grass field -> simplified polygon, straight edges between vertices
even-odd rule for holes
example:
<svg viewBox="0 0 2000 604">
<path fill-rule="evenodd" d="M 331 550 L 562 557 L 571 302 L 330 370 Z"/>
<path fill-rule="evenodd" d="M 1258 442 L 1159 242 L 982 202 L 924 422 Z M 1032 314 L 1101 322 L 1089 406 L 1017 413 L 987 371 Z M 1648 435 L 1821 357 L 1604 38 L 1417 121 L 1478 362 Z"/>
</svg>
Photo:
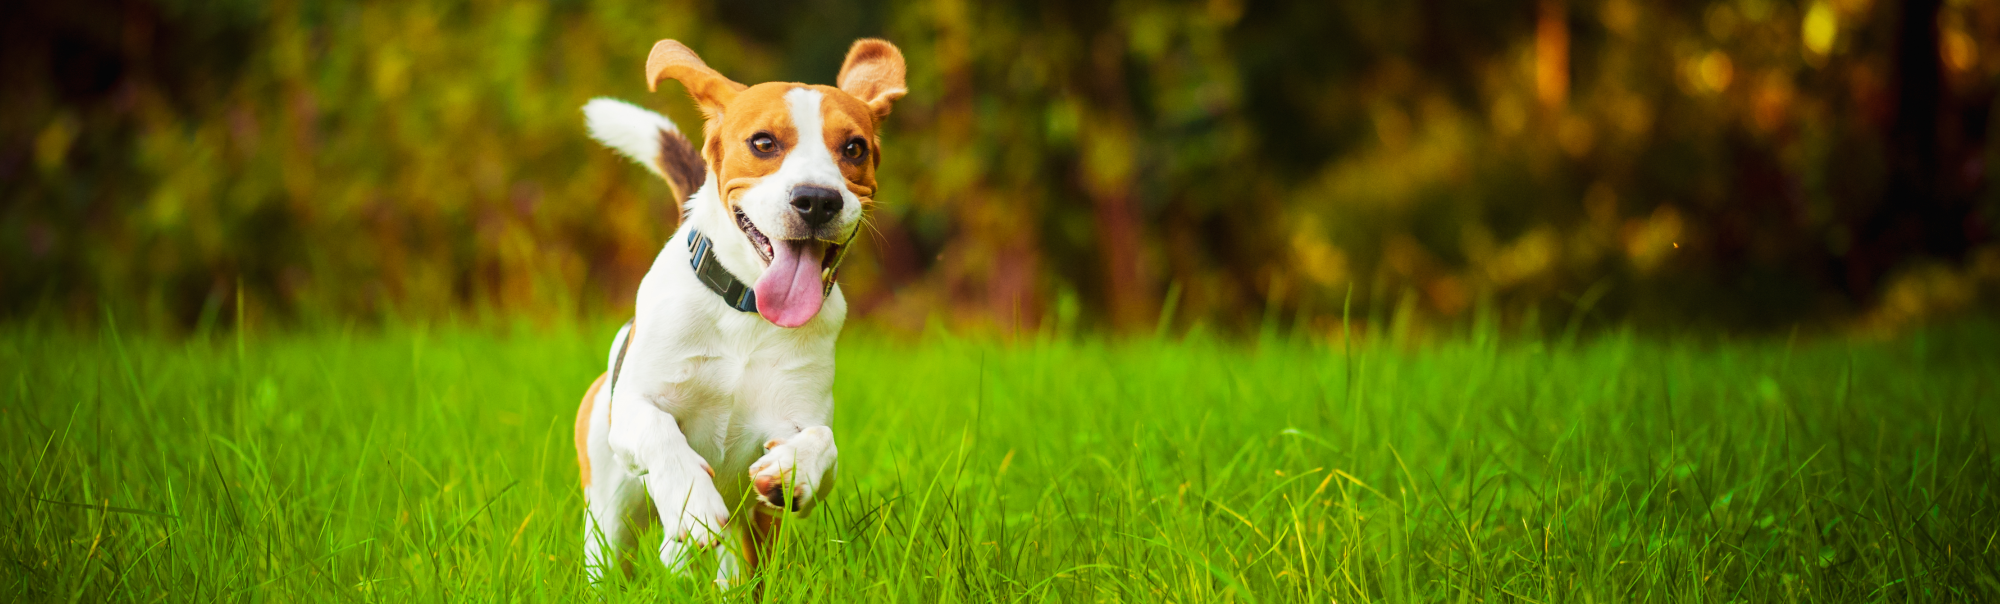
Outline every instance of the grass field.
<svg viewBox="0 0 2000 604">
<path fill-rule="evenodd" d="M 1063 342 L 1002 346 L 932 334 L 915 343 L 851 333 L 841 347 L 837 422 L 843 482 L 811 519 L 788 525 L 759 597 L 768 601 L 969 602 L 1775 602 L 1996 601 L 2000 593 L 2000 464 L 2000 325 L 1976 321 L 1886 341 L 1653 339 L 1612 332 L 1575 346 L 1478 338 L 1411 351 L 1209 341 Z M 599 591 L 582 580 L 580 510 L 570 424 L 579 394 L 601 368 L 612 326 L 531 329 L 403 328 L 173 339 L 105 331 L 88 335 L 18 324 L 0 329 L 3 593 L 7 601 L 594 601 L 750 601 L 752 590 L 719 591 L 706 579 L 678 579 L 648 563 L 630 580 Z"/>
</svg>

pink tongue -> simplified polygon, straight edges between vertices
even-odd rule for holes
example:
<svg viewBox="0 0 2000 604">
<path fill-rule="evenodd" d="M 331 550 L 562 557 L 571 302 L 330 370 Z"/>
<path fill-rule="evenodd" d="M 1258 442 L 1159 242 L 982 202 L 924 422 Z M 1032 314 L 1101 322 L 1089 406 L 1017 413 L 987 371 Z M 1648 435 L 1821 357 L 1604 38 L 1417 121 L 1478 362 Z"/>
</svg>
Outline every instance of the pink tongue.
<svg viewBox="0 0 2000 604">
<path fill-rule="evenodd" d="M 824 285 L 821 279 L 822 261 L 826 246 L 822 242 L 806 240 L 779 240 L 773 242 L 774 258 L 754 287 L 758 312 L 770 322 L 781 327 L 792 328 L 803 325 L 818 313 L 824 300 Z"/>
</svg>

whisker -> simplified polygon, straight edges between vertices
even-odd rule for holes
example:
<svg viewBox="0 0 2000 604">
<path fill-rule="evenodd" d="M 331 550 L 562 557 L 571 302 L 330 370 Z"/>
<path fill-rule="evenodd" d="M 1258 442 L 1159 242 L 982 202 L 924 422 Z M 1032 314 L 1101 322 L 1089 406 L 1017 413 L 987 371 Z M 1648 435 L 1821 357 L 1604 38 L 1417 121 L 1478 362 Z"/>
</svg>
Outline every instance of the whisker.
<svg viewBox="0 0 2000 604">
<path fill-rule="evenodd" d="M 878 245 L 883 245 L 886 241 L 885 236 L 874 222 L 871 214 L 865 212 L 861 215 L 860 226 L 865 227 L 872 232 L 871 240 Z M 864 207 L 875 205 L 875 201 L 872 196 L 859 197 L 859 198 Z"/>
<path fill-rule="evenodd" d="M 866 227 L 872 234 L 871 240 L 879 246 L 886 244 L 885 236 L 880 229 L 869 217 L 864 215 L 860 226 Z"/>
</svg>

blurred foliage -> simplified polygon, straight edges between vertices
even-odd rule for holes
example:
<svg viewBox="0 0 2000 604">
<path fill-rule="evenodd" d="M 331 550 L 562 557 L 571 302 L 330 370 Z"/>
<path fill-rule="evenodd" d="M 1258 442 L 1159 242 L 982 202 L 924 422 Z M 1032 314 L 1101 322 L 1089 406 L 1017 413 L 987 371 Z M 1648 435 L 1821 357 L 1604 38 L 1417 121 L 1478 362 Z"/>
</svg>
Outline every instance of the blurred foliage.
<svg viewBox="0 0 2000 604">
<path fill-rule="evenodd" d="M 911 93 L 890 118 L 871 235 L 843 278 L 856 312 L 887 326 L 949 325 L 1006 332 L 1080 323 L 1128 330 L 1295 327 L 1329 335 L 1388 330 L 1403 336 L 1471 320 L 1550 330 L 1618 319 L 1659 326 L 1892 325 L 1993 301 L 2000 263 L 1993 236 L 2000 203 L 1986 176 L 2000 159 L 1991 121 L 2000 74 L 2000 4 L 1970 1 L 1809 0 L 1450 2 L 1016 2 L 898 0 L 860 5 L 820 0 L 507 3 L 496 1 L 307 2 L 81 0 L 22 5 L 1 29 L 0 314 L 95 316 L 101 306 L 137 310 L 154 322 L 197 326 L 247 313 L 282 318 L 433 316 L 470 309 L 531 315 L 626 312 L 638 280 L 676 224 L 665 186 L 586 139 L 577 107 L 602 94 L 653 105 L 693 131 L 699 115 L 674 86 L 649 95 L 640 76 L 646 49 L 658 38 L 679 38 L 736 80 L 831 82 L 846 44 L 863 35 L 891 38 L 909 56 Z"/>
</svg>

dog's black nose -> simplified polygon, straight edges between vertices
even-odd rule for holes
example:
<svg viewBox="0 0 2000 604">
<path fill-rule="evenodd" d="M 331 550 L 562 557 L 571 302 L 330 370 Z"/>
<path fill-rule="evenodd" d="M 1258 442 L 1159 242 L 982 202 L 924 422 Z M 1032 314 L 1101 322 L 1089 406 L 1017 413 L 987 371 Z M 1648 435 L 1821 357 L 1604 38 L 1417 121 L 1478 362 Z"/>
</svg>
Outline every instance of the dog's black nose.
<svg viewBox="0 0 2000 604">
<path fill-rule="evenodd" d="M 818 227 L 827 223 L 842 210 L 844 201 L 838 191 L 828 187 L 812 185 L 803 185 L 793 188 L 791 204 L 809 227 Z"/>
</svg>

